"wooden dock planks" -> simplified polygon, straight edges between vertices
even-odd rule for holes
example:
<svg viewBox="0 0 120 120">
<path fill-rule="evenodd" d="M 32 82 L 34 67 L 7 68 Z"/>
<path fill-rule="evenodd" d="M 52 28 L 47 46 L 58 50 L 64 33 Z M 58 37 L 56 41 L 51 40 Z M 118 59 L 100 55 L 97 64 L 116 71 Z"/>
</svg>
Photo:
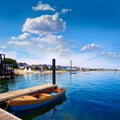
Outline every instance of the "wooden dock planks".
<svg viewBox="0 0 120 120">
<path fill-rule="evenodd" d="M 7 112 L 0 108 L 0 120 L 23 120 L 19 118 L 11 114 L 12 113 Z"/>
<path fill-rule="evenodd" d="M 46 85 L 42 85 L 29 88 L 18 90 L 5 93 L 0 94 L 0 102 L 3 102 L 10 99 L 24 95 L 35 92 L 46 89 L 47 88 L 52 88 L 56 86 L 57 85 L 49 84 L 44 84 Z"/>
</svg>

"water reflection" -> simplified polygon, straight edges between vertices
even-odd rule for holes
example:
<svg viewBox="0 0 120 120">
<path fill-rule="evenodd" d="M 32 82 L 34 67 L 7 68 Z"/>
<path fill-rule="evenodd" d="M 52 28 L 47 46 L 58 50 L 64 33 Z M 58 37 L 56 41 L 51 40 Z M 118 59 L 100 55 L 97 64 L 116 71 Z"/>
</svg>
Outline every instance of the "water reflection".
<svg viewBox="0 0 120 120">
<path fill-rule="evenodd" d="M 46 105 L 42 107 L 39 107 L 35 109 L 24 111 L 18 112 L 13 114 L 15 115 L 22 119 L 23 120 L 32 120 L 37 118 L 38 117 L 39 117 L 44 114 L 48 112 L 51 112 L 51 117 L 54 117 L 57 110 L 58 110 L 57 107 L 57 106 L 61 104 L 67 99 L 66 96 L 67 95 L 62 96 L 59 100 L 60 101 L 57 101 L 50 105 Z"/>
<path fill-rule="evenodd" d="M 44 78 L 44 74 L 39 74 L 40 80 L 43 80 Z"/>
<path fill-rule="evenodd" d="M 23 74 L 24 80 L 31 81 L 32 79 L 32 74 L 25 74 L 24 76 Z"/>
<path fill-rule="evenodd" d="M 4 93 L 10 91 L 11 91 L 10 85 L 11 87 L 11 84 L 13 89 L 14 89 L 16 85 L 17 82 L 16 77 L 12 79 L 0 80 L 0 93 Z"/>
<path fill-rule="evenodd" d="M 91 71 L 93 72 L 77 72 L 77 74 L 72 74 L 71 76 L 68 72 L 64 73 L 56 74 L 56 84 L 60 87 L 64 86 L 63 87 L 67 88 L 66 94 L 67 98 L 67 99 L 62 105 L 62 101 L 59 105 L 55 104 L 50 107 L 37 108 L 37 109 L 32 110 L 20 113 L 15 113 L 19 116 L 24 120 L 76 120 L 119 120 L 120 118 L 120 72 L 115 73 L 113 72 L 105 72 L 101 71 L 97 72 Z M 23 76 L 19 76 L 14 79 L 14 80 L 7 82 L 9 91 L 36 86 L 38 85 L 51 83 L 52 79 L 52 74 L 43 74 L 45 75 L 40 77 L 40 74 L 33 74 L 32 76 L 27 75 L 25 79 Z M 7 91 L 7 88 L 3 83 L 2 86 L 5 89 L 2 91 Z M 30 78 L 31 77 L 31 80 L 27 80 Z"/>
<path fill-rule="evenodd" d="M 0 81 L 0 93 L 8 92 L 8 83 L 7 85 L 6 81 Z"/>
</svg>

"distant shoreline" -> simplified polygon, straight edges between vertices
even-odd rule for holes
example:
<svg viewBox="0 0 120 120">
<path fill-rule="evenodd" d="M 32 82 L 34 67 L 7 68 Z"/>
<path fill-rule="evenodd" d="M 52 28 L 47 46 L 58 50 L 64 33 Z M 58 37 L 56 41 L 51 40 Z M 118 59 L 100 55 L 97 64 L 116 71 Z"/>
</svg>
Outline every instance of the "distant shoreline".
<svg viewBox="0 0 120 120">
<path fill-rule="evenodd" d="M 22 69 L 14 69 L 14 74 L 20 76 L 18 75 L 30 74 L 52 74 L 52 70 L 46 70 L 42 73 L 39 72 L 41 71 L 37 70 L 33 70 L 30 72 L 27 71 L 27 72 Z M 90 72 L 97 71 L 95 72 L 100 71 L 104 71 L 102 72 L 109 71 L 114 71 L 115 72 L 120 71 L 120 70 L 112 69 L 87 69 L 85 70 L 79 70 L 76 72 Z M 69 72 L 71 71 L 63 70 L 56 70 L 56 73 L 60 73 Z"/>
</svg>

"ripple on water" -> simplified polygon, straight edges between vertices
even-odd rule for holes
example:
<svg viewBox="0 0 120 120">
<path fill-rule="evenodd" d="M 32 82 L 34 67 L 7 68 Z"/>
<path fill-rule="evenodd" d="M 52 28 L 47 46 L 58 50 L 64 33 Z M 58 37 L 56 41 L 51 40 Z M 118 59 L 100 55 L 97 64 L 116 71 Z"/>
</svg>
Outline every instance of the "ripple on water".
<svg viewBox="0 0 120 120">
<path fill-rule="evenodd" d="M 64 73 L 56 74 L 56 81 L 57 85 L 66 87 L 67 88 L 66 95 L 66 99 L 62 104 L 55 106 L 56 110 L 53 116 L 53 109 L 51 109 L 43 114 L 41 115 L 38 110 L 37 112 L 30 116 L 32 118 L 30 119 L 39 120 L 44 120 L 42 119 L 49 120 L 119 120 L 120 116 L 120 72 L 116 73 L 112 72 L 77 72 L 77 74 L 70 75 L 69 73 Z M 16 77 L 13 81 L 10 81 L 7 83 L 9 91 L 30 87 L 42 84 L 51 83 L 52 81 L 52 75 L 48 74 L 41 76 L 38 74 L 30 75 L 29 73 L 28 75 Z M 23 117 L 23 119 L 27 120 L 27 117 Z"/>
</svg>

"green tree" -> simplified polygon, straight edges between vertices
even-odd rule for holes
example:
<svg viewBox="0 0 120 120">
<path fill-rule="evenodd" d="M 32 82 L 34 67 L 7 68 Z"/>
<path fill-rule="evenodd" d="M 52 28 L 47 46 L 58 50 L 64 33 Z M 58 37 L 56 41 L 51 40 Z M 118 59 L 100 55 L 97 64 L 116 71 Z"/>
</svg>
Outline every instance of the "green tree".
<svg viewBox="0 0 120 120">
<path fill-rule="evenodd" d="M 15 68 L 17 68 L 17 61 L 13 59 L 9 58 L 5 58 L 5 63 L 8 64 L 14 65 L 12 66 Z"/>
</svg>

